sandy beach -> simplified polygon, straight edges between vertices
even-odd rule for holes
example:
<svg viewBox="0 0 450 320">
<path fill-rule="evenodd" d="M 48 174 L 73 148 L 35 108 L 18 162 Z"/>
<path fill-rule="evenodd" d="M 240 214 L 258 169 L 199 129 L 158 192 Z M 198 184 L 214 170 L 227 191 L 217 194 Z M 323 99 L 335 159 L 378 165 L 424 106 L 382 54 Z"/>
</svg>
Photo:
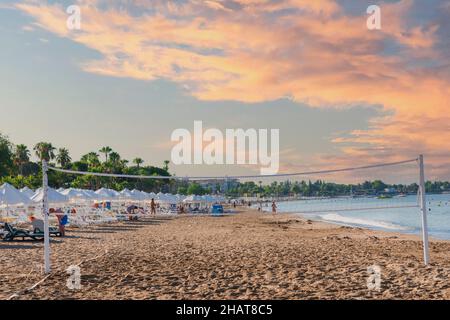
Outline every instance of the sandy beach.
<svg viewBox="0 0 450 320">
<path fill-rule="evenodd" d="M 309 221 L 290 214 L 271 215 L 245 210 L 236 215 L 219 217 L 195 216 L 160 217 L 68 230 L 66 238 L 52 238 L 52 274 L 30 291 L 25 290 L 43 278 L 42 269 L 43 244 L 30 242 L 0 242 L 0 299 L 253 299 L 450 299 L 450 242 L 432 240 L 430 245 L 432 265 L 423 266 L 421 241 L 418 237 L 360 229 Z M 71 265 L 79 265 L 81 270 L 81 290 L 70 290 L 66 285 L 68 275 L 65 270 Z M 381 267 L 381 291 L 367 290 L 368 267 L 376 264 Z"/>
</svg>

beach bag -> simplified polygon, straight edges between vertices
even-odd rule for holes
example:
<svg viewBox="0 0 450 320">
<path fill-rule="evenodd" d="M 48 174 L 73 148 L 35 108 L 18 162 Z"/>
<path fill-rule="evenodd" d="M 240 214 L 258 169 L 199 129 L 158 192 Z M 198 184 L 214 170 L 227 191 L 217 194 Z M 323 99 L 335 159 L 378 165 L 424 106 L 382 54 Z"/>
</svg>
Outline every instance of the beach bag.
<svg viewBox="0 0 450 320">
<path fill-rule="evenodd" d="M 69 216 L 65 215 L 61 218 L 61 220 L 60 224 L 64 226 L 67 225 L 68 221 L 68 217 Z"/>
</svg>

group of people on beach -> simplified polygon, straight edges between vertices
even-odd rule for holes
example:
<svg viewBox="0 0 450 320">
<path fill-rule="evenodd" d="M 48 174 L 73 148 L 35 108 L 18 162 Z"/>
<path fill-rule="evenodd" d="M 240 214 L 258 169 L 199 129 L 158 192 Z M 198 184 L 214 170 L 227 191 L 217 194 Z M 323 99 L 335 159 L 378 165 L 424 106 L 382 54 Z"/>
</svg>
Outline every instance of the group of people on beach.
<svg viewBox="0 0 450 320">
<path fill-rule="evenodd" d="M 156 215 L 156 211 L 159 206 L 155 201 L 154 198 L 152 198 L 150 204 L 150 214 L 152 215 Z M 185 213 L 185 208 L 184 204 L 180 204 L 177 208 L 177 211 L 182 214 L 183 213 Z"/>
<path fill-rule="evenodd" d="M 131 206 L 127 208 L 127 212 L 131 214 L 136 213 L 136 209 L 139 212 L 144 212 L 144 208 L 138 207 L 134 205 Z M 155 203 L 154 198 L 152 198 L 150 204 L 150 214 L 152 215 L 156 215 L 156 211 L 158 206 L 156 202 Z"/>
<path fill-rule="evenodd" d="M 272 209 L 272 213 L 276 213 L 277 211 L 277 206 L 275 201 L 272 201 L 272 206 L 271 204 Z M 260 202 L 258 209 L 258 211 L 262 211 L 262 203 Z"/>
</svg>

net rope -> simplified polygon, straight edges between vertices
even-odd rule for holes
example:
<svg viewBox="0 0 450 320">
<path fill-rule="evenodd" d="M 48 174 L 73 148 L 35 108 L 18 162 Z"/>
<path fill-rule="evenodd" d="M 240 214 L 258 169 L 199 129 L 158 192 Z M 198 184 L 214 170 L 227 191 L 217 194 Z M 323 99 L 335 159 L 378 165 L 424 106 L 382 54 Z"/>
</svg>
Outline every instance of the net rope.
<svg viewBox="0 0 450 320">
<path fill-rule="evenodd" d="M 87 175 L 105 177 L 127 178 L 136 179 L 147 179 L 188 180 L 192 181 L 213 180 L 242 179 L 248 179 L 271 178 L 284 177 L 307 176 L 312 175 L 336 173 L 352 171 L 369 169 L 400 165 L 409 163 L 418 162 L 417 158 L 394 162 L 377 164 L 364 166 L 335 169 L 316 171 L 309 171 L 293 173 L 287 173 L 267 175 L 246 175 L 224 176 L 187 176 L 183 177 L 179 176 L 143 175 L 134 175 L 120 174 L 106 173 L 90 172 L 70 170 L 48 166 L 49 170 L 70 174 L 83 175 Z"/>
<path fill-rule="evenodd" d="M 397 198 L 384 201 L 377 199 L 377 195 L 354 196 L 341 195 L 343 196 L 329 196 L 302 198 L 293 199 L 296 201 L 300 201 L 301 205 L 293 210 L 298 213 L 308 213 L 312 214 L 317 213 L 339 212 L 350 211 L 348 212 L 369 211 L 380 212 L 380 210 L 389 209 L 418 208 L 419 203 L 408 198 Z M 136 179 L 159 179 L 184 181 L 231 180 L 238 180 L 272 178 L 288 178 L 310 176 L 320 176 L 322 177 L 338 173 L 354 171 L 363 172 L 370 171 L 370 169 L 376 169 L 390 167 L 398 167 L 407 164 L 417 164 L 419 159 L 416 158 L 393 162 L 379 163 L 369 165 L 332 169 L 268 175 L 210 176 L 185 176 L 137 175 L 76 171 L 48 166 L 49 170 L 70 174 L 81 175 L 86 175 L 102 177 Z M 277 197 L 261 198 L 255 198 L 254 196 L 249 199 L 245 196 L 249 201 L 253 202 L 254 206 L 261 206 L 260 202 L 266 203 L 274 199 L 278 201 Z M 270 211 L 270 205 L 269 208 L 260 208 L 264 211 Z M 285 212 L 290 212 L 288 207 Z"/>
</svg>

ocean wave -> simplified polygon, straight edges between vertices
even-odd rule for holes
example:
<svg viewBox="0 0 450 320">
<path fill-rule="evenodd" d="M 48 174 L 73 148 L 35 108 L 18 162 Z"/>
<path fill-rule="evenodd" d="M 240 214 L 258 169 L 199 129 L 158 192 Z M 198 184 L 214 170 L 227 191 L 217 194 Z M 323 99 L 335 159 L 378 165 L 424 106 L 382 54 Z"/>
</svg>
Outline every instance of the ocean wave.
<svg viewBox="0 0 450 320">
<path fill-rule="evenodd" d="M 408 230 L 409 228 L 399 225 L 394 224 L 389 222 L 375 220 L 367 219 L 352 217 L 348 217 L 335 213 L 328 214 L 318 215 L 321 219 L 332 222 L 343 223 L 351 225 L 374 227 L 385 229 L 394 230 Z"/>
</svg>

